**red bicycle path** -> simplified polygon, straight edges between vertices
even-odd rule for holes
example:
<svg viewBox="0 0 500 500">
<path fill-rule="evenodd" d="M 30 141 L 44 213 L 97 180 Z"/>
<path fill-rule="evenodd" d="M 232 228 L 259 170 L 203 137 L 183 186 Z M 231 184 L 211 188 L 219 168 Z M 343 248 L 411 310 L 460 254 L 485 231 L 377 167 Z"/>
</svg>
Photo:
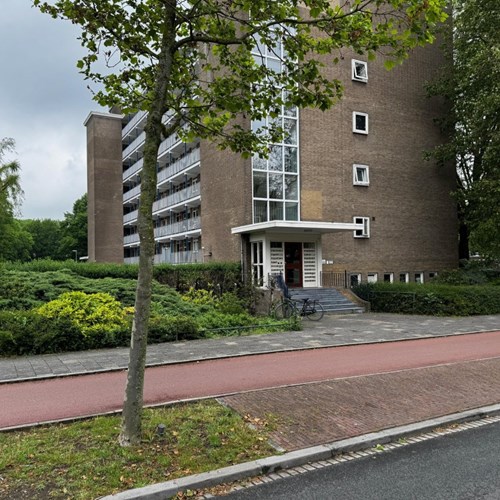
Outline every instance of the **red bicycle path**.
<svg viewBox="0 0 500 500">
<path fill-rule="evenodd" d="M 152 367 L 146 369 L 144 399 L 146 406 L 199 398 L 218 396 L 247 391 L 342 378 L 383 373 L 460 362 L 500 357 L 500 331 L 372 344 L 365 344 L 254 355 Z M 0 384 L 0 429 L 120 411 L 122 407 L 126 375 L 126 371 L 120 371 L 25 382 Z"/>
</svg>

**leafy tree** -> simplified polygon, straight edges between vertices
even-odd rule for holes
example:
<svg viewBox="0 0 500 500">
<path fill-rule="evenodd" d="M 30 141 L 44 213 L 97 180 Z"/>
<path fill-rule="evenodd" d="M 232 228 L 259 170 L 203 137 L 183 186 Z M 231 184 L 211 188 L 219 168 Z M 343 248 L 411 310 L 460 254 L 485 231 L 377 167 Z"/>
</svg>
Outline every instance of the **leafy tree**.
<svg viewBox="0 0 500 500">
<path fill-rule="evenodd" d="M 32 241 L 30 235 L 24 231 L 18 222 L 14 219 L 15 211 L 19 207 L 23 194 L 20 184 L 20 166 L 18 160 L 6 161 L 4 160 L 6 153 L 13 152 L 15 144 L 14 140 L 9 138 L 0 139 L 0 259 L 11 260 L 29 260 L 30 248 Z"/>
<path fill-rule="evenodd" d="M 460 223 L 460 258 L 469 258 L 469 245 L 485 256 L 500 258 L 500 252 L 500 29 L 500 3 L 496 0 L 453 0 L 453 32 L 448 44 L 449 66 L 445 68 L 440 78 L 429 87 L 430 94 L 444 96 L 449 105 L 449 113 L 441 122 L 441 126 L 450 139 L 447 143 L 437 148 L 432 154 L 440 163 L 455 163 L 457 170 L 457 184 L 456 197 L 459 209 Z"/>
<path fill-rule="evenodd" d="M 161 139 L 176 131 L 185 140 L 197 137 L 212 140 L 220 146 L 248 156 L 255 153 L 266 154 L 266 144 L 282 136 L 283 132 L 277 125 L 252 131 L 249 120 L 259 120 L 268 115 L 274 117 L 282 105 L 328 109 L 342 96 L 342 86 L 338 80 L 326 78 L 321 70 L 321 58 L 340 58 L 340 49 L 347 47 L 372 59 L 377 51 L 386 53 L 388 66 L 402 60 L 413 47 L 432 41 L 432 28 L 445 17 L 442 10 L 445 0 L 355 0 L 337 3 L 322 0 L 53 0 L 33 0 L 34 4 L 53 17 L 67 19 L 82 26 L 81 42 L 89 53 L 77 64 L 84 75 L 100 86 L 95 98 L 102 105 L 119 106 L 126 111 L 148 110 L 138 220 L 141 250 L 128 375 L 120 442 L 124 445 L 138 442 L 140 438 L 148 318 L 150 313 L 152 270 L 154 251 L 152 208 L 156 190 L 156 158 Z M 261 65 L 250 52 L 265 46 L 275 50 L 281 42 L 285 50 L 280 71 Z M 173 112 L 166 125 L 161 121 L 167 111 Z M 102 58 L 111 70 L 103 72 Z"/>
<path fill-rule="evenodd" d="M 38 219 L 29 219 L 19 221 L 24 229 L 30 234 L 33 242 L 30 252 L 33 259 L 46 259 L 61 260 L 68 258 L 68 254 L 61 251 L 61 222 L 57 220 L 47 219 L 40 220 Z"/>
<path fill-rule="evenodd" d="M 73 258 L 75 255 L 74 251 L 76 250 L 78 256 L 87 256 L 87 194 L 83 194 L 73 205 L 73 211 L 64 213 L 64 219 L 60 224 L 60 245 L 58 253 L 61 259 Z"/>
</svg>

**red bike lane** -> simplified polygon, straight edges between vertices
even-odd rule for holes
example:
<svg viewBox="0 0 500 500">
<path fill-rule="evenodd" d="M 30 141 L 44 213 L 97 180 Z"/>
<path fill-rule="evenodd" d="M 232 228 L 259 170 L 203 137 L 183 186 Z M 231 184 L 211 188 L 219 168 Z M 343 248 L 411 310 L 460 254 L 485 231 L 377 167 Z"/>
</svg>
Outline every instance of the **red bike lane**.
<svg viewBox="0 0 500 500">
<path fill-rule="evenodd" d="M 500 357 L 500 331 L 444 337 L 315 349 L 228 358 L 154 367 L 146 369 L 145 386 L 145 404 L 150 405 L 222 395 L 252 390 L 381 373 L 460 362 Z M 26 382 L 0 384 L 0 429 L 9 427 L 82 417 L 121 410 L 127 372 L 121 371 Z"/>
</svg>

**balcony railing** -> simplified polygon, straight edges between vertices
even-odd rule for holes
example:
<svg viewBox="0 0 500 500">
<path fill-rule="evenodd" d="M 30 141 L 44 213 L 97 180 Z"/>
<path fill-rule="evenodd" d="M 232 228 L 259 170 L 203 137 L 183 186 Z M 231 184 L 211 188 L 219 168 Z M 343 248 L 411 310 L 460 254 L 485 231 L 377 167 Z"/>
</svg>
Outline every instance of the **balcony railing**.
<svg viewBox="0 0 500 500">
<path fill-rule="evenodd" d="M 126 202 L 140 195 L 140 191 L 141 187 L 142 186 L 138 185 L 123 194 L 123 201 Z"/>
<path fill-rule="evenodd" d="M 177 160 L 158 173 L 158 183 L 162 182 L 173 176 L 186 169 L 192 165 L 200 161 L 200 148 L 195 148 L 185 156 Z"/>
<path fill-rule="evenodd" d="M 200 195 L 200 184 L 196 183 L 188 187 L 154 202 L 153 205 L 153 212 L 156 212 L 177 204 L 184 202 L 190 199 Z"/>
<path fill-rule="evenodd" d="M 124 224 L 132 221 L 136 220 L 138 216 L 138 210 L 135 210 L 129 213 L 125 214 L 124 213 L 123 220 Z"/>
<path fill-rule="evenodd" d="M 132 257 L 128 257 L 124 258 L 124 263 L 127 264 L 135 264 L 139 263 L 139 256 L 136 256 Z"/>
<path fill-rule="evenodd" d="M 130 132 L 133 129 L 140 123 L 147 114 L 147 112 L 145 111 L 139 111 L 122 130 L 122 136 L 123 138 L 127 136 Z"/>
<path fill-rule="evenodd" d="M 197 263 L 202 262 L 203 258 L 202 251 L 183 251 L 185 252 L 180 252 L 166 253 L 161 255 L 161 260 L 158 262 L 162 262 L 174 264 L 178 264 Z"/>
<path fill-rule="evenodd" d="M 123 180 L 124 180 L 130 177 L 142 169 L 143 165 L 143 158 L 141 158 L 130 167 L 123 172 Z"/>
<path fill-rule="evenodd" d="M 139 243 L 139 234 L 132 234 L 130 235 L 124 236 L 124 244 L 127 245 L 125 244 Z"/>
<path fill-rule="evenodd" d="M 132 143 L 123 150 L 122 155 L 123 160 L 124 160 L 136 149 L 144 142 L 145 138 L 145 132 L 143 131 Z"/>
<path fill-rule="evenodd" d="M 194 217 L 196 218 L 189 219 L 175 223 L 155 228 L 154 232 L 155 238 L 158 238 L 190 231 L 202 228 L 201 227 L 201 221 L 200 217 Z"/>
</svg>

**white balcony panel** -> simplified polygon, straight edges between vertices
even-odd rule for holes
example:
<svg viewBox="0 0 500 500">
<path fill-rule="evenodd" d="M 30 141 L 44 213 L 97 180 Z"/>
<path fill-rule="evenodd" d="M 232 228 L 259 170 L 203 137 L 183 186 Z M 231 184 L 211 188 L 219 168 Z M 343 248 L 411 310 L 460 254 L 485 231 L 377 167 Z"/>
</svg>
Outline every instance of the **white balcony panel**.
<svg viewBox="0 0 500 500">
<path fill-rule="evenodd" d="M 155 201 L 153 204 L 153 213 L 158 212 L 165 209 L 173 206 L 177 204 L 182 203 L 188 200 L 196 197 L 200 195 L 200 182 L 179 191 L 159 200 Z"/>
<path fill-rule="evenodd" d="M 200 162 L 200 148 L 195 148 L 189 153 L 185 156 L 177 160 L 164 169 L 159 172 L 157 182 L 159 184 L 192 167 Z"/>
<path fill-rule="evenodd" d="M 125 161 L 130 154 L 131 154 L 141 146 L 144 144 L 145 138 L 145 132 L 143 131 L 132 143 L 123 150 L 122 155 L 123 161 Z"/>
<path fill-rule="evenodd" d="M 123 220 L 124 224 L 137 220 L 138 214 L 138 210 L 135 210 L 129 213 L 125 214 L 124 213 Z"/>
<path fill-rule="evenodd" d="M 130 167 L 123 172 L 123 180 L 125 181 L 141 170 L 142 170 L 143 164 L 143 158 L 141 158 Z"/>
<path fill-rule="evenodd" d="M 126 202 L 132 199 L 139 197 L 140 193 L 141 186 L 139 185 L 135 187 L 128 191 L 123 194 L 123 201 Z"/>
<path fill-rule="evenodd" d="M 127 264 L 135 264 L 139 263 L 139 256 L 136 256 L 132 257 L 128 257 L 124 258 L 124 263 Z"/>
<path fill-rule="evenodd" d="M 124 236 L 124 244 L 126 245 L 135 243 L 139 243 L 139 234 L 134 234 L 130 235 Z"/>
<path fill-rule="evenodd" d="M 123 138 L 127 137 L 130 132 L 145 120 L 147 113 L 146 111 L 139 111 L 139 112 L 134 115 L 134 116 L 127 125 L 123 128 L 122 133 L 122 138 Z"/>
<path fill-rule="evenodd" d="M 162 262 L 174 264 L 198 263 L 203 261 L 202 250 L 198 251 L 190 251 L 169 253 L 167 252 L 162 255 Z"/>
<path fill-rule="evenodd" d="M 197 229 L 201 228 L 201 217 L 194 217 L 196 218 L 189 219 L 172 224 L 167 225 L 155 228 L 154 232 L 155 238 L 160 238 L 169 236 L 174 234 L 183 233 Z"/>
</svg>

